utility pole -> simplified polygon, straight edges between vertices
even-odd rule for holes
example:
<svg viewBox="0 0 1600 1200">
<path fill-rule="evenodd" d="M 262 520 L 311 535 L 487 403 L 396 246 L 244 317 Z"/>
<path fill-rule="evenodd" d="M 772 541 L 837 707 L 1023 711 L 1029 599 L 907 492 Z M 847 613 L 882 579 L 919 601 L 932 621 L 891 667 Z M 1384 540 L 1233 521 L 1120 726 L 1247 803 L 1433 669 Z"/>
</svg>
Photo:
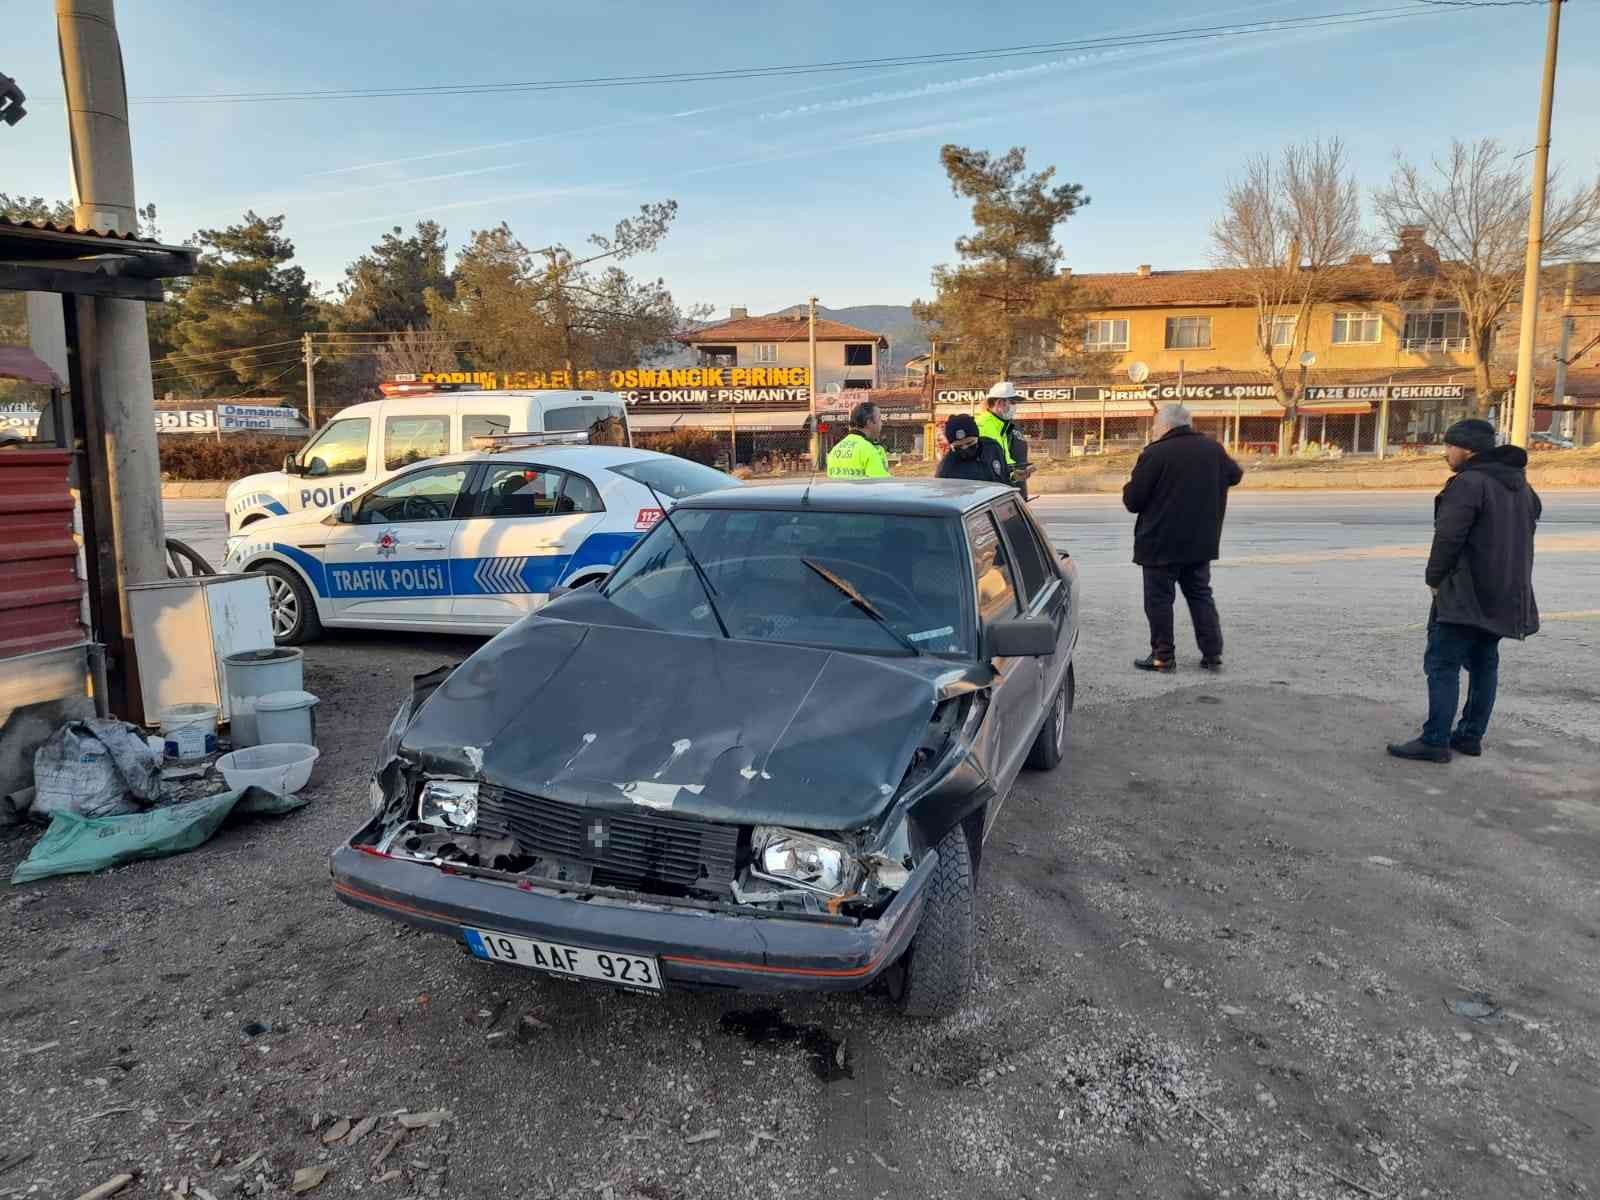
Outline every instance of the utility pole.
<svg viewBox="0 0 1600 1200">
<path fill-rule="evenodd" d="M 86 308 L 91 304 L 96 343 L 103 438 L 112 511 L 111 525 L 125 636 L 131 639 L 124 586 L 166 579 L 166 553 L 145 302 L 103 297 L 79 302 Z M 68 113 L 75 223 L 79 228 L 126 235 L 138 232 L 125 80 L 112 0 L 55 0 L 58 43 Z"/>
<path fill-rule="evenodd" d="M 1556 65 L 1559 37 L 1561 0 L 1550 0 L 1544 68 L 1534 161 L 1522 302 L 1519 349 L 1510 442 L 1525 448 L 1529 443 L 1535 386 L 1534 363 L 1545 203 Z"/>
<path fill-rule="evenodd" d="M 1569 358 L 1570 335 L 1573 331 L 1573 321 L 1570 315 L 1575 289 L 1577 267 L 1576 263 L 1568 263 L 1560 322 L 1558 341 L 1555 357 L 1553 386 L 1551 400 L 1554 405 L 1564 405 Z M 1564 413 L 1562 419 L 1564 430 L 1567 417 Z"/>
<path fill-rule="evenodd" d="M 309 332 L 304 334 L 302 340 L 303 346 L 306 389 L 307 422 L 310 429 L 314 431 L 317 427 L 317 421 L 314 374 L 314 366 L 319 359 L 314 352 L 312 336 Z"/>
<path fill-rule="evenodd" d="M 808 302 L 809 399 L 811 434 L 811 455 L 814 469 L 821 469 L 821 441 L 817 426 L 817 367 L 816 320 L 817 298 L 813 295 Z"/>
</svg>

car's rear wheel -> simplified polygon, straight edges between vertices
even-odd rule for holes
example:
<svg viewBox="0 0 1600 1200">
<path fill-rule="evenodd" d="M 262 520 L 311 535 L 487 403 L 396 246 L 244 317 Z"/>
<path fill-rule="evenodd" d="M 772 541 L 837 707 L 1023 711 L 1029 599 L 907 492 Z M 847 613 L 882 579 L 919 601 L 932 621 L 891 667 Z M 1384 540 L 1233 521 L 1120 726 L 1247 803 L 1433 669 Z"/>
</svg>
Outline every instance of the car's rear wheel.
<svg viewBox="0 0 1600 1200">
<path fill-rule="evenodd" d="M 281 645 L 296 645 L 319 638 L 322 628 L 313 597 L 299 576 L 291 568 L 268 562 L 257 569 L 267 578 L 271 624 L 275 643 Z"/>
<path fill-rule="evenodd" d="M 899 968 L 901 974 L 898 1001 L 903 1012 L 914 1017 L 943 1017 L 957 1011 L 971 989 L 975 972 L 975 882 L 973 860 L 966 829 L 959 825 L 951 830 L 936 847 L 939 861 L 928 886 L 919 928 Z"/>
<path fill-rule="evenodd" d="M 1069 664 L 1068 672 L 1052 703 L 1044 724 L 1041 728 L 1029 753 L 1026 765 L 1031 769 L 1045 771 L 1054 769 L 1063 759 L 1065 753 L 1066 735 L 1075 696 L 1075 679 L 1073 669 Z"/>
</svg>

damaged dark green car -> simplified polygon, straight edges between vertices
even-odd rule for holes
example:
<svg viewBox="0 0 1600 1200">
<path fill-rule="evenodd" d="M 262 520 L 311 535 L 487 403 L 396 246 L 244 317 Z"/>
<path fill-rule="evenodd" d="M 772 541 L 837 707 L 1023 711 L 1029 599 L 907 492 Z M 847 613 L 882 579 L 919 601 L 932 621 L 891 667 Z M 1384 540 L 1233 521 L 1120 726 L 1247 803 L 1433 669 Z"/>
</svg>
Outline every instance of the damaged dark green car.
<svg viewBox="0 0 1600 1200">
<path fill-rule="evenodd" d="M 1014 489 L 952 481 L 742 487 L 677 502 L 604 581 L 567 593 L 493 639 L 460 665 L 420 678 L 389 732 L 373 783 L 372 817 L 333 857 L 334 888 L 343 902 L 452 938 L 481 959 L 648 992 L 685 987 L 764 992 L 860 989 L 877 982 L 911 1015 L 938 1016 L 958 1009 L 972 986 L 975 955 L 974 891 L 985 839 L 1022 768 L 1052 769 L 1062 760 L 1073 699 L 1079 585 L 1074 562 L 1055 550 Z"/>
</svg>

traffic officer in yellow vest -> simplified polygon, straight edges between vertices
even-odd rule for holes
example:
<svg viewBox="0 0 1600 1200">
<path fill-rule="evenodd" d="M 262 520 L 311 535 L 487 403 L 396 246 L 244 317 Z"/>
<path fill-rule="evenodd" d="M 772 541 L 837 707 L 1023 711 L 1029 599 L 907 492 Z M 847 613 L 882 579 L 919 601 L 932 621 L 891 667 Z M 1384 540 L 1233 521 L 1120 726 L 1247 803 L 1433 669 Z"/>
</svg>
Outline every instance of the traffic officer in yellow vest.
<svg viewBox="0 0 1600 1200">
<path fill-rule="evenodd" d="M 878 441 L 882 431 L 882 419 L 875 405 L 869 402 L 861 402 L 850 411 L 850 433 L 830 451 L 827 457 L 827 473 L 829 478 L 846 479 L 885 478 L 890 477 L 885 451 Z"/>
<path fill-rule="evenodd" d="M 1014 470 L 1017 464 L 1013 453 L 1007 426 L 1011 419 L 1014 405 L 1020 395 L 1010 381 L 1000 381 L 989 390 L 983 409 L 976 416 L 980 437 L 991 439 L 1000 446 L 1008 472 Z"/>
</svg>

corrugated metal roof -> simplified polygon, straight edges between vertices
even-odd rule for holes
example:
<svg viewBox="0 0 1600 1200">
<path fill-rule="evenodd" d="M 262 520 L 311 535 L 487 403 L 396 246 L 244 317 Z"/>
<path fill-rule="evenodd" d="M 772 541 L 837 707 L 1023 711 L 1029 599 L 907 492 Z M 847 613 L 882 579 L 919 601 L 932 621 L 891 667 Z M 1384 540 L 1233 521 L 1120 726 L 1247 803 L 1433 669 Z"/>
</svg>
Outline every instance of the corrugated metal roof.
<svg viewBox="0 0 1600 1200">
<path fill-rule="evenodd" d="M 42 221 L 26 221 L 16 220 L 0 215 L 0 229 L 17 229 L 94 238 L 121 243 L 130 243 L 135 246 L 153 250 L 170 251 L 186 249 L 141 238 L 132 232 L 126 233 L 105 232 Z"/>
<path fill-rule="evenodd" d="M 684 344 L 802 342 L 809 341 L 809 318 L 804 315 L 772 315 L 732 319 L 676 336 Z M 887 345 L 887 339 L 877 333 L 820 317 L 816 322 L 816 337 L 819 342 L 858 341 Z"/>
<path fill-rule="evenodd" d="M 67 484 L 71 455 L 68 451 L 19 449 L 0 452 L 0 524 L 7 532 L 0 544 L 0 659 L 78 644 L 84 637 L 81 616 L 83 585 L 77 575 L 78 548 L 73 535 L 73 499 Z"/>
</svg>

